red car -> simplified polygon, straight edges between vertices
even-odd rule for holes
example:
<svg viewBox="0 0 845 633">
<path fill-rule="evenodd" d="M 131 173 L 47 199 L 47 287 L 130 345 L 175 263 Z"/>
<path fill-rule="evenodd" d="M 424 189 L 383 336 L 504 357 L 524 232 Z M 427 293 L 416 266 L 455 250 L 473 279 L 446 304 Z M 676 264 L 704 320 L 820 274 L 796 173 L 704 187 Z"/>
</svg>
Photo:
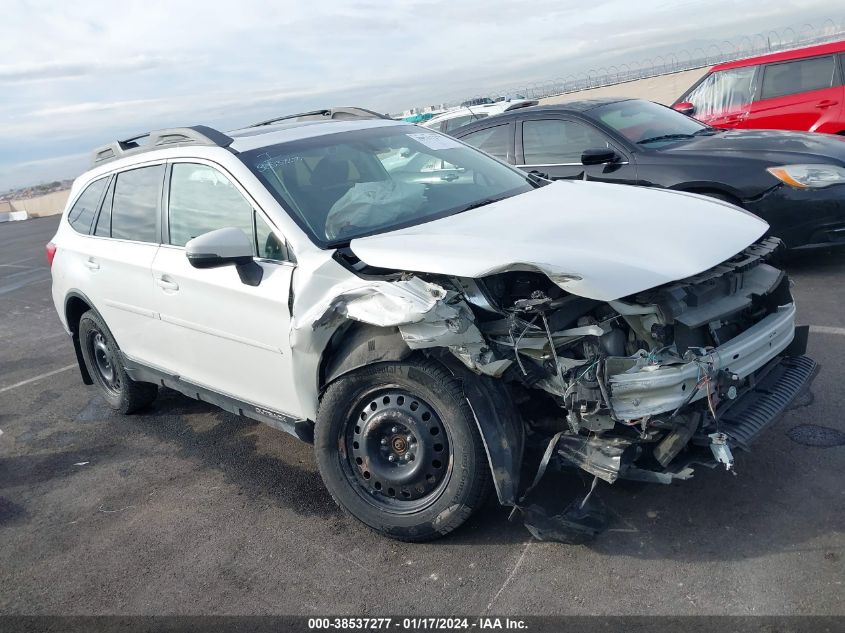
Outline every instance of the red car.
<svg viewBox="0 0 845 633">
<path fill-rule="evenodd" d="M 796 130 L 840 134 L 845 133 L 845 41 L 832 43 L 776 53 L 716 65 L 673 104 L 673 108 L 714 127 Z"/>
</svg>

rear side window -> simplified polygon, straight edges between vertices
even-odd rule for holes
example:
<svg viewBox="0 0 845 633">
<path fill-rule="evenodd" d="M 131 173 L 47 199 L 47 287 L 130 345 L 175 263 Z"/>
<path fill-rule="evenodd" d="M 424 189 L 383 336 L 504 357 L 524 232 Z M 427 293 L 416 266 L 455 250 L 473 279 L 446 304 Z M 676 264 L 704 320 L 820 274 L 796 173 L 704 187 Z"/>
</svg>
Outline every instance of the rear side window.
<svg viewBox="0 0 845 633">
<path fill-rule="evenodd" d="M 477 114 L 469 114 L 447 119 L 444 123 L 442 131 L 447 132 L 457 129 L 457 128 L 488 116 L 486 113 L 481 113 Z"/>
<path fill-rule="evenodd" d="M 191 239 L 213 230 L 228 227 L 241 228 L 251 240 L 253 236 L 252 221 L 253 208 L 228 178 L 217 170 L 207 165 L 188 163 L 174 163 L 172 168 L 169 203 L 169 221 L 170 243 L 182 247 Z"/>
<path fill-rule="evenodd" d="M 68 215 L 68 222 L 76 231 L 85 234 L 90 232 L 91 224 L 95 215 L 107 183 L 109 178 L 105 177 L 95 181 L 88 186 L 79 197 L 71 209 Z"/>
<path fill-rule="evenodd" d="M 111 213 L 111 237 L 142 242 L 158 242 L 157 220 L 161 195 L 161 189 L 165 165 L 156 165 L 119 173 L 116 178 Z"/>
<path fill-rule="evenodd" d="M 588 149 L 603 149 L 609 147 L 606 138 L 592 127 L 575 121 L 559 120 L 533 120 L 523 122 L 523 146 L 526 165 L 581 163 L 582 153 Z"/>
<path fill-rule="evenodd" d="M 507 160 L 512 133 L 509 124 L 504 124 L 475 132 L 461 137 L 461 140 L 491 155 L 503 160 Z"/>
<path fill-rule="evenodd" d="M 836 62 L 833 56 L 805 59 L 776 64 L 771 64 L 764 67 L 763 79 L 761 93 L 761 99 L 766 99 L 828 88 L 832 86 L 835 74 Z"/>
</svg>

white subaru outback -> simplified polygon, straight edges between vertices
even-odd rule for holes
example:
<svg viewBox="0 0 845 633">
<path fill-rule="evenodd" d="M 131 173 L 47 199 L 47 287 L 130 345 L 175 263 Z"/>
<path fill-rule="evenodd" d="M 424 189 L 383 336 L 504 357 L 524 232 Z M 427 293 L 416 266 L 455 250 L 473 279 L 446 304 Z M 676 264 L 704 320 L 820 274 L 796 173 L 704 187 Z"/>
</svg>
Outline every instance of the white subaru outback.
<svg viewBox="0 0 845 633">
<path fill-rule="evenodd" d="M 77 179 L 56 235 L 49 246 L 55 306 L 77 352 L 83 382 L 95 385 L 110 406 L 127 415 L 150 404 L 163 385 L 313 442 L 322 479 L 341 508 L 373 529 L 402 540 L 425 540 L 449 533 L 479 508 L 492 484 L 501 503 L 519 508 L 535 536 L 563 539 L 596 534 L 603 517 L 580 497 L 560 514 L 547 511 L 533 488 L 549 467 L 582 469 L 596 482 L 629 479 L 666 483 L 690 477 L 695 464 L 733 468 L 733 450 L 744 449 L 808 387 L 817 367 L 805 355 L 807 327 L 797 327 L 787 276 L 765 261 L 778 244 L 763 221 L 731 205 L 692 194 L 589 182 L 546 182 L 437 132 L 358 111 L 341 109 L 276 120 L 227 134 L 202 126 L 159 131 L 97 150 L 92 169 Z"/>
</svg>

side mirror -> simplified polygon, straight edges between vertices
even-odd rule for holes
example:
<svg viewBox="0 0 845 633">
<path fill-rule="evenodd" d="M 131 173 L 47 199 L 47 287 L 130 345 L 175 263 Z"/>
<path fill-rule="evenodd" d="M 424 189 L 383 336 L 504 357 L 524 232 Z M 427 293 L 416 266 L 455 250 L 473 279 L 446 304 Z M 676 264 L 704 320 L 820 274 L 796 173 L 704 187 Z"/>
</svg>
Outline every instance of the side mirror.
<svg viewBox="0 0 845 633">
<path fill-rule="evenodd" d="M 690 102 L 685 101 L 677 103 L 672 106 L 673 109 L 685 115 L 690 116 L 695 112 L 695 106 Z"/>
<path fill-rule="evenodd" d="M 208 232 L 188 241 L 186 245 L 186 257 L 192 266 L 199 269 L 219 267 L 234 264 L 243 283 L 253 286 L 258 286 L 263 276 L 263 269 L 254 260 L 254 247 L 249 237 L 240 229 L 232 227 L 228 227 Z"/>
<path fill-rule="evenodd" d="M 588 149 L 583 151 L 581 158 L 581 163 L 586 166 L 589 165 L 598 165 L 616 162 L 619 158 L 618 154 L 613 149 L 607 148 L 602 148 L 600 149 Z"/>
</svg>

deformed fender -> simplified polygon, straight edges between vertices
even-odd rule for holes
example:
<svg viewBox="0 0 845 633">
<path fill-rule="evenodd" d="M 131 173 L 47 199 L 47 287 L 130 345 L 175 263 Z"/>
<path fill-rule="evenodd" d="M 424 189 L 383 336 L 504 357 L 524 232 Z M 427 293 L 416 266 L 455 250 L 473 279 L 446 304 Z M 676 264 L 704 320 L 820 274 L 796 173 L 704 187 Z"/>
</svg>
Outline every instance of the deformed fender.
<svg viewBox="0 0 845 633">
<path fill-rule="evenodd" d="M 321 379 L 321 386 L 326 385 L 340 376 L 361 367 L 378 362 L 401 361 L 411 355 L 411 350 L 403 339 L 397 327 L 388 328 L 353 322 L 349 328 L 340 331 L 335 335 L 340 339 L 335 347 L 331 342 L 330 347 L 326 352 Z"/>
<path fill-rule="evenodd" d="M 520 471 L 522 466 L 524 443 L 524 426 L 503 382 L 489 376 L 475 374 L 455 358 L 444 353 L 439 359 L 455 377 L 461 381 L 464 393 L 473 412 L 486 452 L 498 498 L 501 504 L 511 506 L 515 505 L 519 497 Z"/>
</svg>

